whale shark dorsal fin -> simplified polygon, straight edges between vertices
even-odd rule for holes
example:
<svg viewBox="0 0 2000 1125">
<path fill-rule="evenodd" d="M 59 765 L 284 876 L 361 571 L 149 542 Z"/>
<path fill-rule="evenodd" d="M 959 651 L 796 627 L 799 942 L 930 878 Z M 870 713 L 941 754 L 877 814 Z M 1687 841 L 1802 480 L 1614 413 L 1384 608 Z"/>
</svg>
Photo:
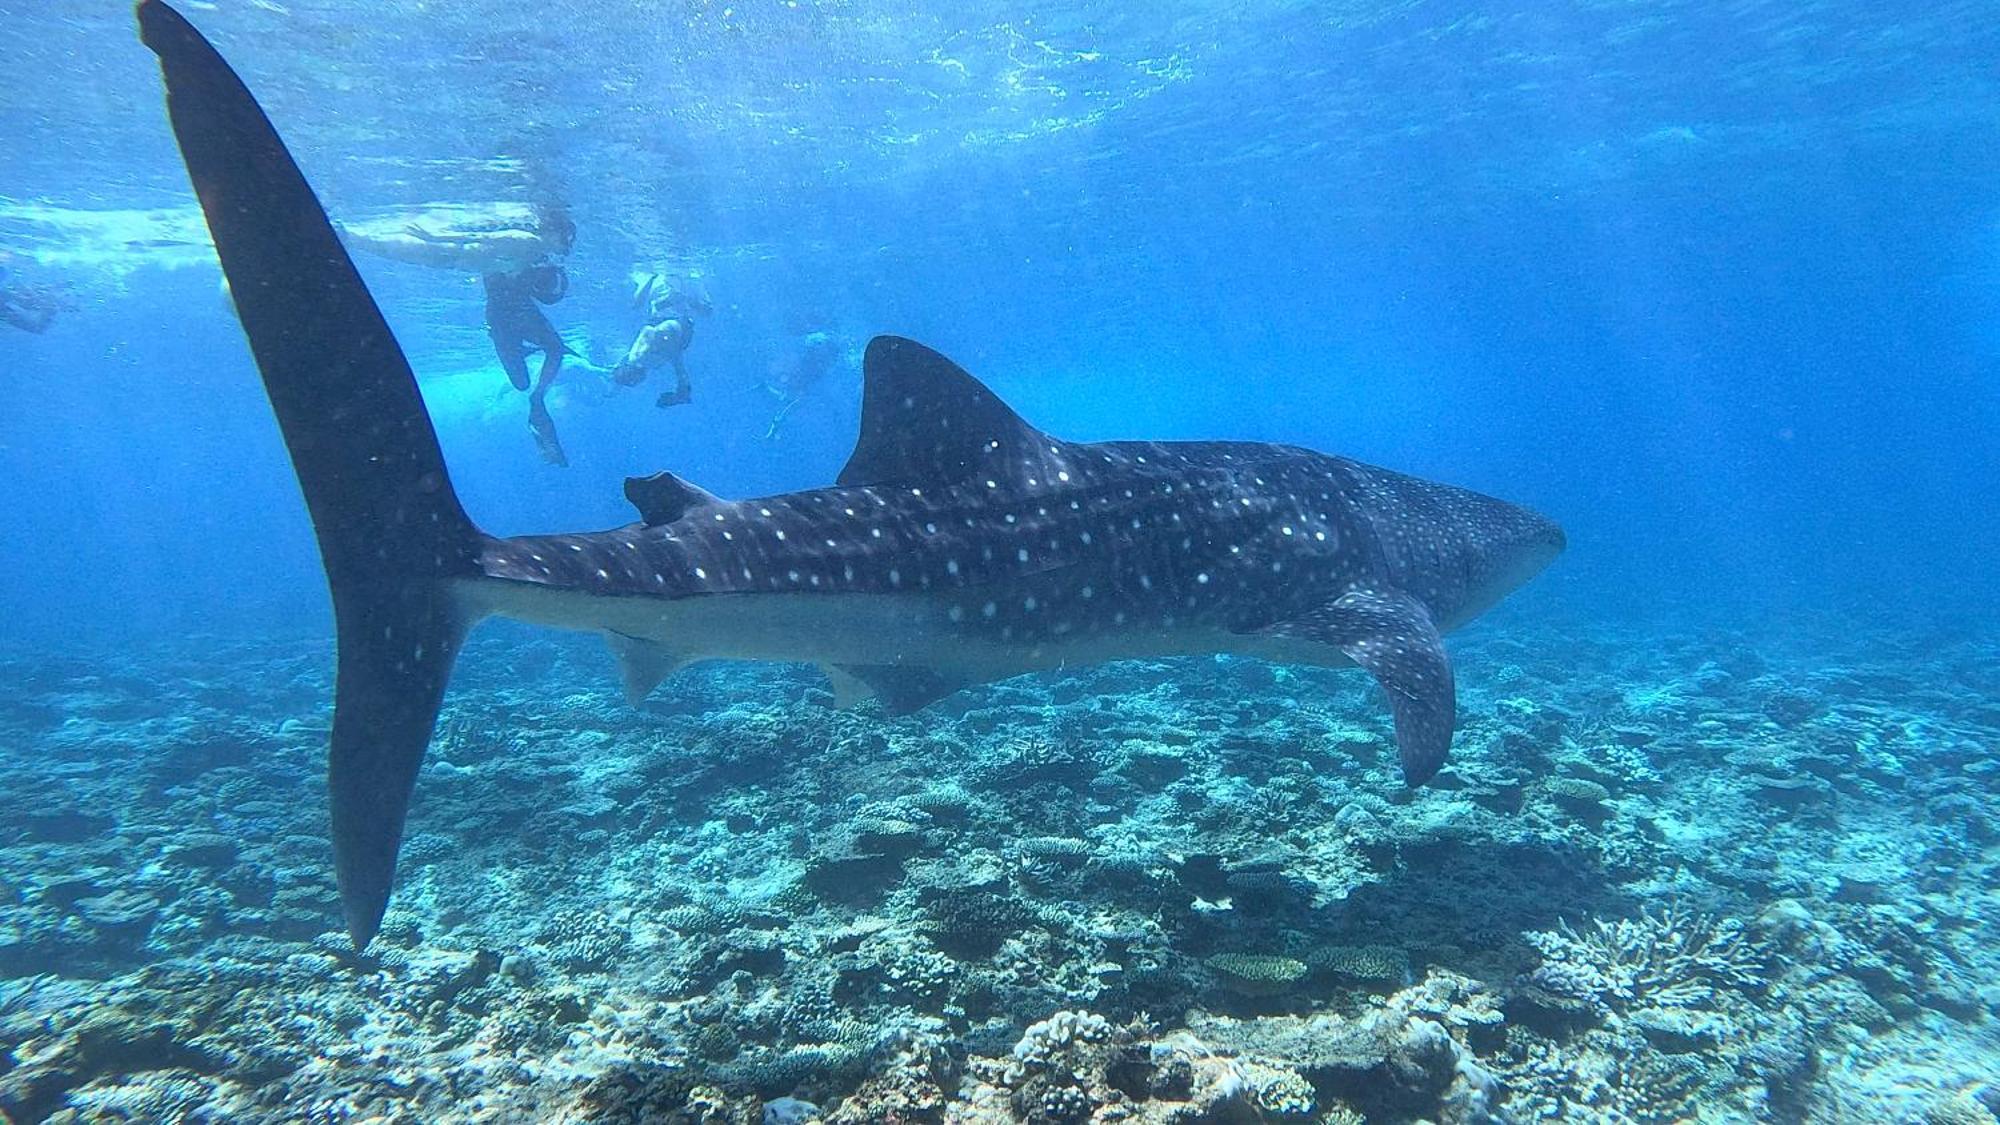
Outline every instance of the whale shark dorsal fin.
<svg viewBox="0 0 2000 1125">
<path fill-rule="evenodd" d="M 714 495 L 681 479 L 671 472 L 663 471 L 648 477 L 626 479 L 624 487 L 625 495 L 637 510 L 644 525 L 653 526 L 674 522 L 695 508 L 721 502 Z"/>
<path fill-rule="evenodd" d="M 943 355 L 913 340 L 881 335 L 870 341 L 863 360 L 863 399 L 860 431 L 854 451 L 836 481 L 841 486 L 952 484 L 966 479 L 985 466 L 995 472 L 1021 464 L 1025 455 L 1051 440 L 1026 422 L 983 384 Z"/>
</svg>

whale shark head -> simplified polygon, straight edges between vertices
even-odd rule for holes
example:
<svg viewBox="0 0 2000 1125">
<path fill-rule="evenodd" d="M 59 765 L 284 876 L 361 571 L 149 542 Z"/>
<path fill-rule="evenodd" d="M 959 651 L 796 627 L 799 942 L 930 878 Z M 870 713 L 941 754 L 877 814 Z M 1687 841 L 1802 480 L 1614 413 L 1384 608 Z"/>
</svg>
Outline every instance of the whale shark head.
<svg viewBox="0 0 2000 1125">
<path fill-rule="evenodd" d="M 1529 508 L 1494 500 L 1482 519 L 1464 531 L 1457 544 L 1466 559 L 1467 591 L 1464 603 L 1444 616 L 1439 626 L 1446 632 L 1485 612 L 1547 568 L 1567 547 L 1567 535 L 1556 522 Z"/>
</svg>

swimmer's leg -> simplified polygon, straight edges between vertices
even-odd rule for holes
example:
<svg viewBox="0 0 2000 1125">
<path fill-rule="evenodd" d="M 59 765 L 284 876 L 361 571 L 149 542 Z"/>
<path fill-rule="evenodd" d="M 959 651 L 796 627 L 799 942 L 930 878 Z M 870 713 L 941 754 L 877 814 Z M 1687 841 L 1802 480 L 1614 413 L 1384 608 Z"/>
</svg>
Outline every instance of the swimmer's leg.
<svg viewBox="0 0 2000 1125">
<path fill-rule="evenodd" d="M 673 391 L 661 394 L 655 403 L 657 407 L 664 408 L 691 402 L 691 384 L 681 353 L 677 352 L 671 360 L 676 376 L 676 385 Z"/>
<path fill-rule="evenodd" d="M 780 427 L 788 416 L 801 400 L 797 397 L 791 397 L 786 400 L 770 422 L 763 436 L 765 440 L 776 441 L 780 435 Z"/>
<path fill-rule="evenodd" d="M 526 350 L 519 339 L 489 326 L 489 335 L 499 362 L 516 390 L 525 391 L 529 389 L 529 378 L 525 362 Z"/>
<path fill-rule="evenodd" d="M 540 452 L 546 462 L 566 468 L 568 461 L 557 434 L 553 419 L 546 407 L 546 395 L 559 371 L 564 353 L 559 341 L 555 341 L 555 347 L 544 347 L 540 371 L 534 388 L 530 393 L 529 424 Z"/>
</svg>

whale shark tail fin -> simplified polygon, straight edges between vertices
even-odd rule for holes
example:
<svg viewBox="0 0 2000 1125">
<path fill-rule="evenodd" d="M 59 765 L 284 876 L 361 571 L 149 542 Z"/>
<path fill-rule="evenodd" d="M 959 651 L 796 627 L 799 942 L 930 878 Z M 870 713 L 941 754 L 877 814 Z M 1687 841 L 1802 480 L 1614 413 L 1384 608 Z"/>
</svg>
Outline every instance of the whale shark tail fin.
<svg viewBox="0 0 2000 1125">
<path fill-rule="evenodd" d="M 308 184 L 262 110 L 234 71 L 184 18 L 159 0 L 144 0 L 137 9 L 142 41 L 160 58 L 172 126 L 310 511 L 332 595 L 338 639 L 335 709 L 329 763 L 336 870 L 348 928 L 357 949 L 370 942 L 385 911 L 408 801 L 467 622 L 452 598 L 447 579 L 475 574 L 481 536 L 460 507 L 410 366 Z"/>
</svg>

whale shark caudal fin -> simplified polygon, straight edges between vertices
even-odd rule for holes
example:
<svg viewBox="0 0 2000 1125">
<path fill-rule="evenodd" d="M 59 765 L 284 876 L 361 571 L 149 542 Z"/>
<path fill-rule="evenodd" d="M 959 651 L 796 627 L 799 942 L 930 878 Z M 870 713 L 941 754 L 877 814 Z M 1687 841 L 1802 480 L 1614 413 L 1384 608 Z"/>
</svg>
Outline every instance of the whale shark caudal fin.
<svg viewBox="0 0 2000 1125">
<path fill-rule="evenodd" d="M 1440 635 L 1428 612 L 1418 601 L 1402 593 L 1354 590 L 1305 615 L 1268 628 L 1271 635 L 1311 641 L 1336 647 L 1375 678 L 1389 698 L 1402 767 L 1407 785 L 1419 786 L 1436 774 L 1447 756 L 1455 721 L 1455 681 Z"/>
<path fill-rule="evenodd" d="M 329 760 L 333 841 L 338 881 L 348 929 L 357 949 L 371 941 L 386 906 L 408 801 L 467 622 L 454 604 L 445 579 L 474 574 L 481 536 L 460 507 L 411 369 L 316 198 L 266 116 L 233 70 L 182 16 L 157 0 L 145 0 L 137 9 L 142 41 L 159 57 L 172 125 L 310 511 L 330 587 L 338 637 L 335 710 Z"/>
</svg>

